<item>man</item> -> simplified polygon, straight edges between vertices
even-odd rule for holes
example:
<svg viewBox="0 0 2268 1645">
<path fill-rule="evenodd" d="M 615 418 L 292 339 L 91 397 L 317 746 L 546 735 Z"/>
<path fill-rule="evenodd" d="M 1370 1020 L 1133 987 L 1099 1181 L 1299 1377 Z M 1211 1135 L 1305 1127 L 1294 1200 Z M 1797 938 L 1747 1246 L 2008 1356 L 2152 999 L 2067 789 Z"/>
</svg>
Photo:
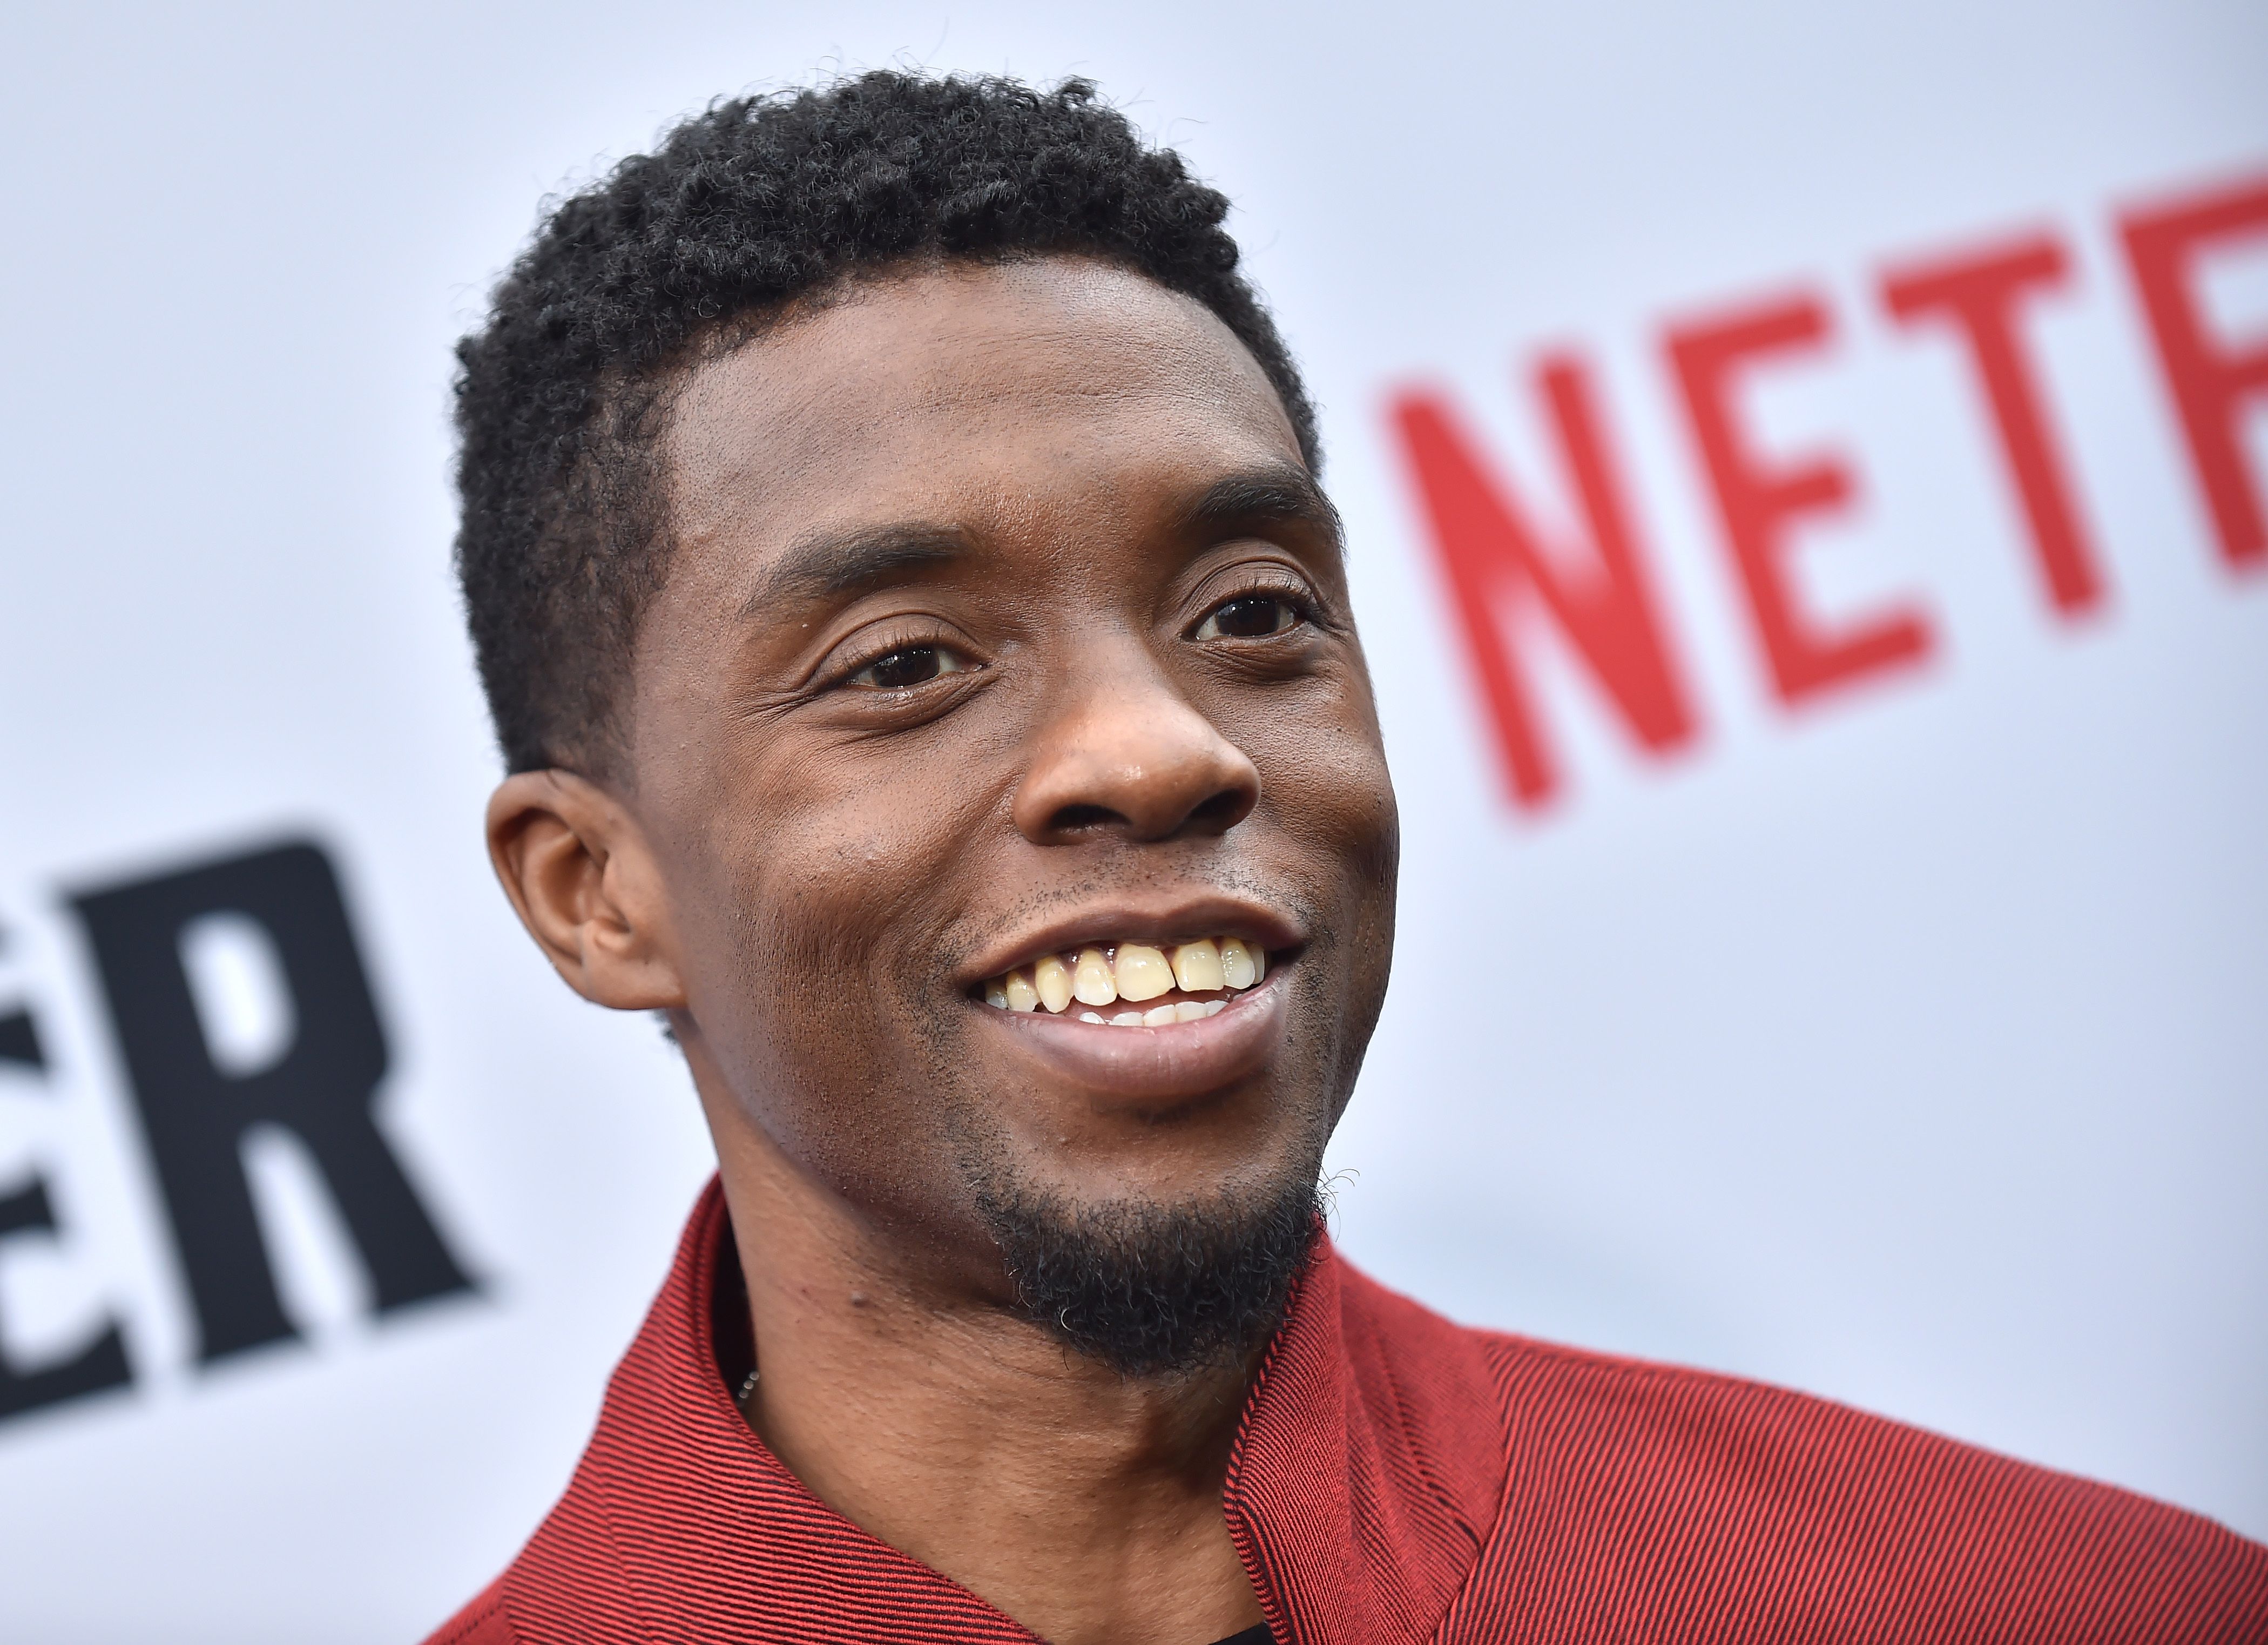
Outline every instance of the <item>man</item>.
<svg viewBox="0 0 2268 1645">
<path fill-rule="evenodd" d="M 603 1006 L 663 1013 L 690 1067 L 720 1162 L 565 1497 L 511 1569 L 436 1637 L 444 1641 L 1447 1641 L 1543 1639 L 2220 1640 L 2268 1637 L 2268 1552 L 2198 1517 L 1785 1391 L 1454 1327 L 1355 1274 L 1319 1233 L 1319 1165 L 1382 1001 L 1392 941 L 1397 823 L 1307 399 L 1220 225 L 1226 205 L 1073 81 L 1057 90 L 878 73 L 801 95 L 720 104 L 553 213 L 462 350 L 460 573 L 509 772 L 488 812 L 493 859 L 521 919 L 571 986 Z"/>
</svg>

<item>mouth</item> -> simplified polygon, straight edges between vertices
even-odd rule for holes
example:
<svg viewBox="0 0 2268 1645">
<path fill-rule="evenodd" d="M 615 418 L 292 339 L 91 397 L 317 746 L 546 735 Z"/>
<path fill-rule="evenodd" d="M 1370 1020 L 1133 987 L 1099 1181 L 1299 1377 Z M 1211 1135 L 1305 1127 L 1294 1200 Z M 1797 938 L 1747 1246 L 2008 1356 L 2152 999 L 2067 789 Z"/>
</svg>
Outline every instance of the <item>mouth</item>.
<svg viewBox="0 0 2268 1645">
<path fill-rule="evenodd" d="M 1122 923 L 1115 937 L 1099 922 L 1056 932 L 1014 954 L 1000 955 L 989 973 L 966 989 L 970 1005 L 1012 1059 L 1080 1091 L 1101 1108 L 1159 1118 L 1191 1100 L 1224 1092 L 1271 1065 L 1285 1044 L 1288 1019 L 1286 984 L 1304 949 L 1304 933 L 1255 909 L 1219 904 Z M 1205 934 L 1160 936 L 1175 929 Z"/>
</svg>

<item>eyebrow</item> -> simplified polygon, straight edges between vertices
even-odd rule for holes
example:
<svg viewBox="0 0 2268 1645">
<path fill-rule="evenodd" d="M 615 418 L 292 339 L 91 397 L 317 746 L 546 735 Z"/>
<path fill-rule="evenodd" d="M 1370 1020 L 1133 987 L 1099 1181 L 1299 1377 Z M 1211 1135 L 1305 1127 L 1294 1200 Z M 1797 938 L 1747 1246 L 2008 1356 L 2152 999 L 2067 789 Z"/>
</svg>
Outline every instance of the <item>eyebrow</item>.
<svg viewBox="0 0 2268 1645">
<path fill-rule="evenodd" d="M 754 616 L 766 609 L 808 605 L 871 587 L 903 574 L 956 562 L 969 554 L 972 545 L 963 534 L 946 527 L 924 524 L 903 524 L 843 531 L 821 531 L 796 541 L 761 576 L 742 603 L 743 616 Z"/>
<path fill-rule="evenodd" d="M 924 523 L 902 523 L 843 531 L 821 530 L 795 541 L 761 574 L 741 604 L 743 616 L 826 601 L 884 584 L 900 576 L 958 562 L 974 551 L 968 535 L 950 527 Z M 1343 528 L 1337 510 L 1304 469 L 1285 465 L 1248 471 L 1219 478 L 1180 511 L 1175 522 L 1182 535 L 1265 523 L 1298 525 L 1320 532 L 1335 553 L 1343 553 Z"/>
<path fill-rule="evenodd" d="M 1235 526 L 1274 523 L 1305 527 L 1321 532 L 1335 553 L 1344 555 L 1344 527 L 1338 511 L 1305 468 L 1283 464 L 1232 475 L 1218 480 L 1184 508 L 1178 522 L 1185 534 Z"/>
</svg>

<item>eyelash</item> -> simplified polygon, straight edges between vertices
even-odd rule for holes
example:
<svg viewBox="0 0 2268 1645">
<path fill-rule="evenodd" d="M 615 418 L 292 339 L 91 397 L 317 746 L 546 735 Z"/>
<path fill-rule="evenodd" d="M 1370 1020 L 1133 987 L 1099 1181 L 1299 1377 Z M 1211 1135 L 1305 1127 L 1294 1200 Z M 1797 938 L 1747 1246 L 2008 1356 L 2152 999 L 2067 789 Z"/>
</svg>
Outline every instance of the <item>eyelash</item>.
<svg viewBox="0 0 2268 1645">
<path fill-rule="evenodd" d="M 1268 634 L 1254 636 L 1214 636 L 1218 638 L 1257 640 L 1272 639 L 1289 633 L 1302 624 L 1322 626 L 1320 615 L 1313 594 L 1303 586 L 1294 586 L 1288 579 L 1284 581 L 1267 580 L 1258 582 L 1215 601 L 1189 633 L 1191 639 L 1197 639 L 1205 625 L 1213 622 L 1225 609 L 1243 601 L 1265 599 L 1278 602 L 1290 610 L 1292 623 Z"/>
<path fill-rule="evenodd" d="M 915 631 L 901 632 L 861 651 L 855 660 L 832 672 L 828 689 L 844 688 L 884 693 L 914 690 L 950 675 L 977 672 L 984 667 L 956 637 L 935 627 Z M 895 686 L 860 682 L 858 678 L 901 654 L 928 652 L 959 660 L 925 679 Z"/>
</svg>

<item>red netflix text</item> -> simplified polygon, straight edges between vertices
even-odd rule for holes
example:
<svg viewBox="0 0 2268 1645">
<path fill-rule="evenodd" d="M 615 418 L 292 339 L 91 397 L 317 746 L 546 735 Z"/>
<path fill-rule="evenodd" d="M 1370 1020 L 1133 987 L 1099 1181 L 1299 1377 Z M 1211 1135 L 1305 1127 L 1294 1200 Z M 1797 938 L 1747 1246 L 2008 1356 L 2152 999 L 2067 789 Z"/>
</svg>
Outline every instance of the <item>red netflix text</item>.
<svg viewBox="0 0 2268 1645">
<path fill-rule="evenodd" d="M 1669 758 L 1692 746 L 1703 723 L 1594 373 L 1578 352 L 1555 350 L 1535 361 L 1532 377 L 1579 540 L 1547 542 L 1506 473 L 1475 438 L 1447 392 L 1414 387 L 1392 397 L 1390 422 L 1452 604 L 1513 805 L 1538 810 L 1565 792 L 1564 775 L 1530 676 L 1535 622 L 1553 624 L 1639 751 Z M 1825 296 L 1800 286 L 1765 299 L 1723 306 L 1663 327 L 1659 343 L 1675 405 L 1707 488 L 1714 532 L 1773 697 L 1792 708 L 1922 664 L 1938 643 L 1926 611 L 1897 603 L 1830 623 L 1809 606 L 1791 560 L 1808 528 L 1849 508 L 1859 483 L 1853 457 L 1830 450 L 1788 459 L 1761 452 L 1742 409 L 1745 382 L 1830 348 L 1839 321 Z M 1872 292 L 1892 330 L 1958 349 L 1972 380 L 2050 621 L 2080 622 L 2106 606 L 2111 587 L 2036 365 L 2029 326 L 2037 309 L 2071 298 L 2073 260 L 2052 232 L 1985 239 L 1955 254 L 1889 260 Z M 2203 298 L 2199 269 L 2208 254 L 2268 252 L 2268 175 L 2142 204 L 2117 216 L 2115 228 L 2146 335 L 2221 563 L 2240 580 L 2268 572 L 2268 480 L 2247 454 L 2248 419 L 2268 411 L 2268 336 L 2238 340 L 2216 332 Z"/>
</svg>

